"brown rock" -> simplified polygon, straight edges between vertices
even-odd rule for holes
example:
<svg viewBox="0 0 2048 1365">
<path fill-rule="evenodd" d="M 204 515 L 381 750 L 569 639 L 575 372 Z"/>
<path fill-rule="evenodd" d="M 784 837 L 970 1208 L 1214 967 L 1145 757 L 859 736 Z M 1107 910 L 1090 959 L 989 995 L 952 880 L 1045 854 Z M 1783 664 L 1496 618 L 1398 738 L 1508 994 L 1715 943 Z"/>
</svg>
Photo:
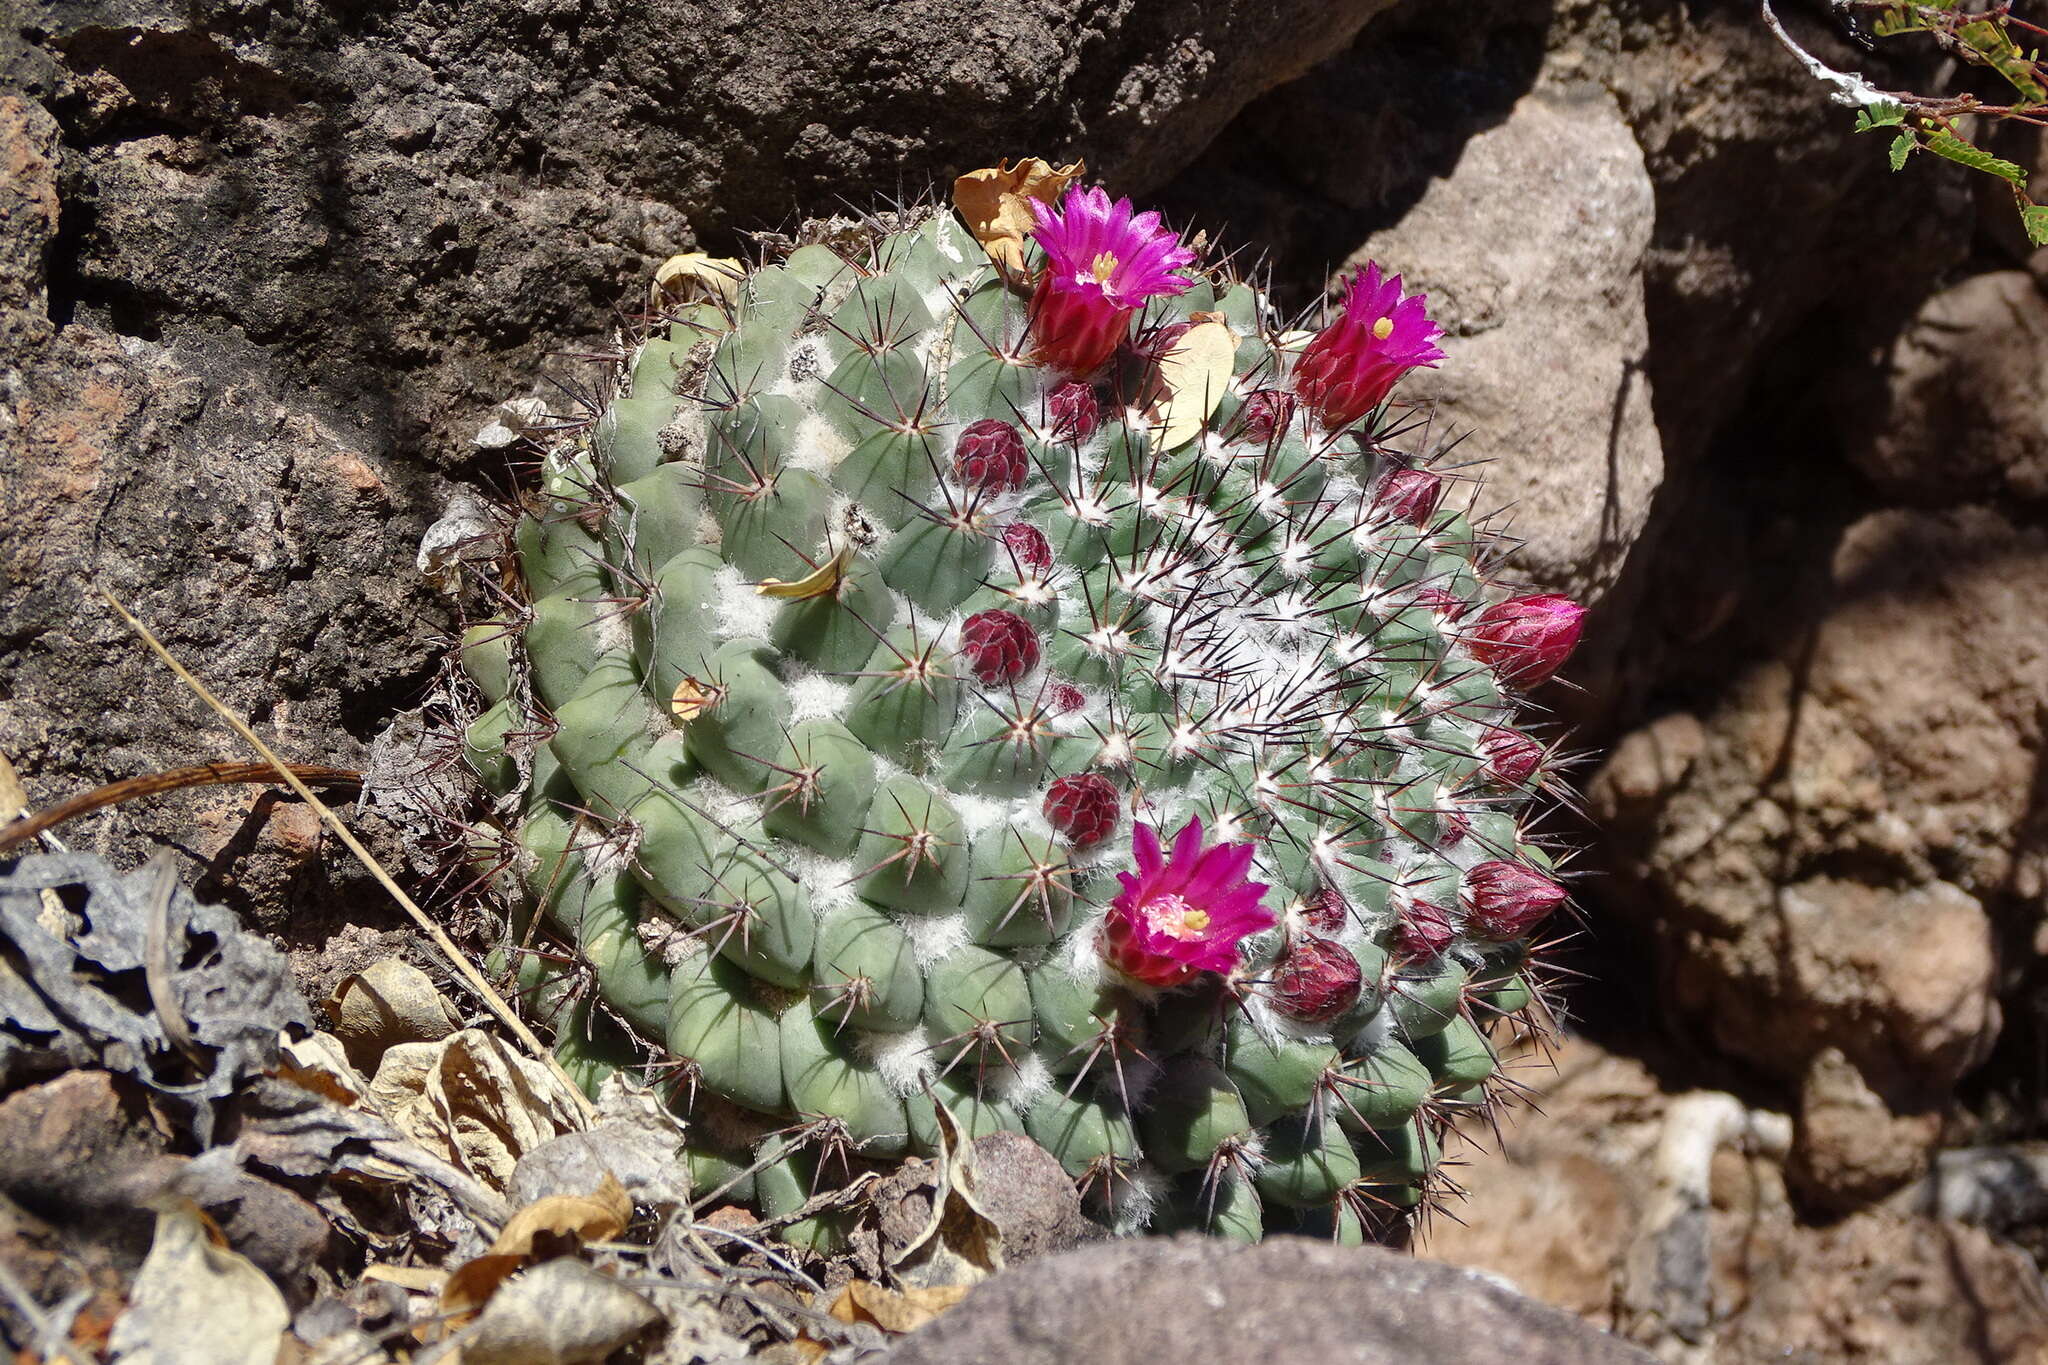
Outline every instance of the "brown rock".
<svg viewBox="0 0 2048 1365">
<path fill-rule="evenodd" d="M 1802 1195 L 1828 1209 L 1845 1210 L 1876 1202 L 1926 1171 L 1942 1126 L 1938 1113 L 1893 1114 L 1883 1098 L 1876 1094 L 1837 1048 L 1826 1048 L 1813 1058 L 1801 1091 L 1800 1108 L 1789 1173 Z"/>
<path fill-rule="evenodd" d="M 1373 1248 L 1349 1248 L 1287 1236 L 1246 1248 L 1188 1234 L 1178 1238 L 1110 1242 L 1043 1259 L 984 1283 L 959 1307 L 897 1343 L 882 1359 L 892 1365 L 1129 1365 L 1198 1360 L 1208 1365 L 1272 1365 L 1276 1362 L 1344 1361 L 1364 1365 L 1515 1361 L 1527 1365 L 1616 1365 L 1653 1359 L 1569 1316 L 1467 1272 Z"/>
</svg>

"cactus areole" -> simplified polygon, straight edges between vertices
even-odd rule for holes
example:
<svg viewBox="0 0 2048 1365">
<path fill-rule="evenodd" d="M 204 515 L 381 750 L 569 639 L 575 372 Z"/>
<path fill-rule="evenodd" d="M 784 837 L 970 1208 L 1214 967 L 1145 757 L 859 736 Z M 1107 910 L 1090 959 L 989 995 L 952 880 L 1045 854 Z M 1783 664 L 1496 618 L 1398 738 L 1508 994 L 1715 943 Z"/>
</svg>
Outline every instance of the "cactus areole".
<svg viewBox="0 0 2048 1365">
<path fill-rule="evenodd" d="M 932 207 L 817 225 L 793 251 L 748 271 L 683 268 L 622 360 L 616 393 L 537 443 L 541 474 L 506 548 L 518 605 L 466 632 L 460 662 L 482 701 L 460 738 L 509 835 L 492 861 L 513 912 L 502 965 L 555 1030 L 561 1060 L 589 1085 L 614 1068 L 664 1079 L 689 1128 L 697 1177 L 774 1215 L 807 1198 L 823 1155 L 877 1164 L 937 1147 L 942 1104 L 969 1136 L 1018 1129 L 1049 1148 L 1114 1227 L 1386 1237 L 1446 1186 L 1436 1170 L 1445 1128 L 1498 1102 L 1500 1050 L 1531 1027 L 1530 940 L 1565 898 L 1550 855 L 1524 832 L 1546 780 L 1520 692 L 1554 673 L 1578 635 L 1578 607 L 1504 582 L 1467 474 L 1438 465 L 1394 391 L 1405 372 L 1443 361 L 1423 298 L 1368 264 L 1322 330 L 1289 330 L 1254 285 L 1205 266 L 1158 218 L 1035 160 L 962 179 L 961 216 Z M 832 1217 L 796 1223 L 789 1236 L 826 1247 L 845 1231 Z"/>
</svg>

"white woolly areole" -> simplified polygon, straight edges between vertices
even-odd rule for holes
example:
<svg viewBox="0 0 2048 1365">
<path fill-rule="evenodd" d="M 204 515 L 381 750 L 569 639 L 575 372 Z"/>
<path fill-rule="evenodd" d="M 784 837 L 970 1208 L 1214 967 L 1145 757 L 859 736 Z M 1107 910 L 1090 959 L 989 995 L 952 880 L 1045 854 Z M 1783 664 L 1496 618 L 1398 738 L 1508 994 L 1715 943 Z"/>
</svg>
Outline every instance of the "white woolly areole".
<svg viewBox="0 0 2048 1365">
<path fill-rule="evenodd" d="M 969 941 L 969 928 L 964 914 L 930 916 L 911 914 L 897 916 L 897 924 L 908 936 L 920 971 L 928 974 L 935 965 Z"/>
<path fill-rule="evenodd" d="M 1108 1218 L 1113 1235 L 1121 1237 L 1135 1236 L 1150 1226 L 1167 1188 L 1167 1179 L 1148 1163 L 1139 1162 L 1091 1186 L 1092 1202 Z"/>
<path fill-rule="evenodd" d="M 855 886 L 860 871 L 851 860 L 833 859 L 806 849 L 792 841 L 779 841 L 774 851 L 774 859 L 783 865 L 808 892 L 809 905 L 814 915 L 819 917 L 854 905 L 858 899 Z"/>
<path fill-rule="evenodd" d="M 768 638 L 779 603 L 774 599 L 760 595 L 744 578 L 739 568 L 732 564 L 723 564 L 714 578 L 716 593 L 717 633 L 723 638 Z"/>
<path fill-rule="evenodd" d="M 851 443 L 833 425 L 817 414 L 807 414 L 798 425 L 793 437 L 793 447 L 787 459 L 788 466 L 813 472 L 824 477 L 853 449 Z"/>
<path fill-rule="evenodd" d="M 1012 811 L 1012 802 L 966 793 L 944 792 L 943 796 L 953 805 L 969 838 L 976 838 L 1002 823 Z"/>
<path fill-rule="evenodd" d="M 727 786 L 709 777 L 699 777 L 682 794 L 690 805 L 720 826 L 729 830 L 745 826 L 757 817 L 755 798 Z"/>
<path fill-rule="evenodd" d="M 860 1031 L 856 1044 L 858 1050 L 870 1061 L 885 1084 L 900 1097 L 907 1098 L 920 1092 L 928 1082 L 937 1078 L 937 1064 L 931 1051 L 930 1039 L 924 1027 L 919 1025 L 899 1033 Z"/>
<path fill-rule="evenodd" d="M 1020 1111 L 1026 1111 L 1055 1088 L 1054 1077 L 1047 1063 L 1035 1053 L 1027 1053 L 1017 1059 L 1014 1067 L 992 1067 L 983 1073 L 990 1081 L 990 1088 L 999 1099 Z"/>
<path fill-rule="evenodd" d="M 694 544 L 709 549 L 718 549 L 722 544 L 722 527 L 708 508 L 700 509 L 694 531 Z"/>
<path fill-rule="evenodd" d="M 792 723 L 814 720 L 839 720 L 847 713 L 852 689 L 847 683 L 822 673 L 807 671 L 788 681 L 787 689 L 792 708 L 790 719 Z"/>
</svg>

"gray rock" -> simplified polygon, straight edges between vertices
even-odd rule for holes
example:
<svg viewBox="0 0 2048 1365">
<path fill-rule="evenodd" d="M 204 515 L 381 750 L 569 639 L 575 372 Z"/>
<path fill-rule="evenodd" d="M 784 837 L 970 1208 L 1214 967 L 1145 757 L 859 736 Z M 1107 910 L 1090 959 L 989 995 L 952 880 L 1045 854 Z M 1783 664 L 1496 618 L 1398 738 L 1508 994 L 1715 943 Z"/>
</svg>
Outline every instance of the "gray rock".
<svg viewBox="0 0 2048 1365">
<path fill-rule="evenodd" d="M 1248 1248 L 1184 1234 L 1181 1238 L 1110 1242 L 1038 1261 L 987 1282 L 958 1307 L 900 1342 L 881 1359 L 892 1365 L 1151 1365 L 1199 1360 L 1206 1365 L 1460 1365 L 1512 1361 L 1519 1365 L 1635 1365 L 1653 1358 L 1558 1311 L 1469 1272 L 1388 1252 L 1285 1237 Z"/>
</svg>

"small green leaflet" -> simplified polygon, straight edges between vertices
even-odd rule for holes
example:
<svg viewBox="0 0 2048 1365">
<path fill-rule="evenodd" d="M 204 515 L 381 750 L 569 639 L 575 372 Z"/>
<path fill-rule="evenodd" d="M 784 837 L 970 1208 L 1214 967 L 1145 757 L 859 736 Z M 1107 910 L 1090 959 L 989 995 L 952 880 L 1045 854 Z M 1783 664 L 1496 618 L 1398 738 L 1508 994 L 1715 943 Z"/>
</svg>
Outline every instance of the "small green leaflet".
<svg viewBox="0 0 2048 1365">
<path fill-rule="evenodd" d="M 2027 173 L 2017 164 L 1998 158 L 1944 130 L 1937 130 L 1930 135 L 1925 145 L 1931 152 L 1960 164 L 1997 176 L 2014 184 L 2024 186 Z"/>
<path fill-rule="evenodd" d="M 2048 245 L 2048 206 L 2028 206 L 2022 209 L 2023 226 L 2030 243 L 2036 246 Z"/>
<path fill-rule="evenodd" d="M 1902 129 L 1889 146 L 1889 159 L 1891 170 L 1896 172 L 1902 169 L 1911 153 L 1917 145 L 1917 138 L 1911 130 Z"/>
<path fill-rule="evenodd" d="M 2000 24 L 1981 19 L 1962 25 L 1956 36 L 1976 53 L 2020 92 L 2024 103 L 2035 104 L 2048 100 L 2048 91 L 2035 76 L 2032 61 L 2013 42 L 2009 34 Z"/>
<path fill-rule="evenodd" d="M 1857 112 L 1854 131 L 1861 132 L 1879 128 L 1900 126 L 1904 122 L 1905 114 L 1903 106 L 1895 102 L 1885 101 L 1860 108 Z"/>
</svg>

